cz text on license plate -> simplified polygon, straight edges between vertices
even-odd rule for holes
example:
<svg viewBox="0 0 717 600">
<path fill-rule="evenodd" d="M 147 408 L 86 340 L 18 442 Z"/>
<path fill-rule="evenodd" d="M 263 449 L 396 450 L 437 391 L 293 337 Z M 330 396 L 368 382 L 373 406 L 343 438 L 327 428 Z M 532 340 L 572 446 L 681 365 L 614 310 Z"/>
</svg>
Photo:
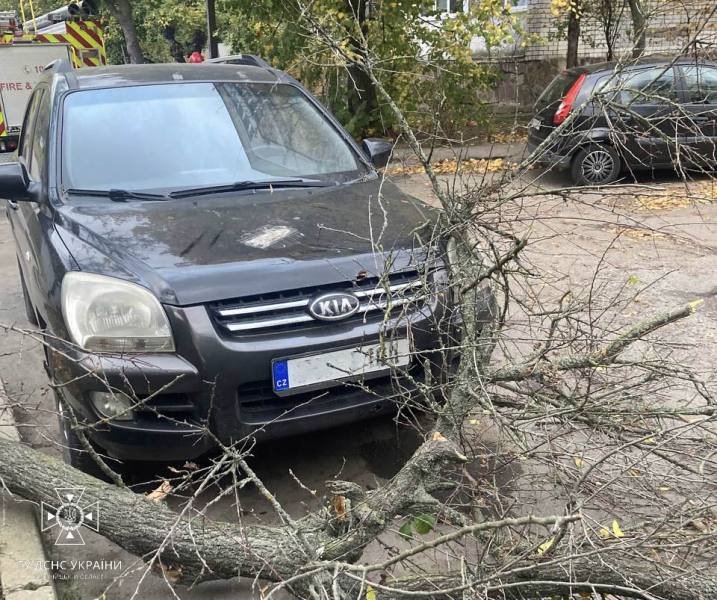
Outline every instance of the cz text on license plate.
<svg viewBox="0 0 717 600">
<path fill-rule="evenodd" d="M 340 350 L 289 359 L 272 361 L 272 374 L 274 391 L 279 392 L 298 389 L 338 380 L 354 379 L 364 374 L 387 371 L 392 367 L 404 366 L 410 364 L 410 347 L 408 339 L 399 339 L 378 344 L 368 344 L 360 347 Z"/>
</svg>

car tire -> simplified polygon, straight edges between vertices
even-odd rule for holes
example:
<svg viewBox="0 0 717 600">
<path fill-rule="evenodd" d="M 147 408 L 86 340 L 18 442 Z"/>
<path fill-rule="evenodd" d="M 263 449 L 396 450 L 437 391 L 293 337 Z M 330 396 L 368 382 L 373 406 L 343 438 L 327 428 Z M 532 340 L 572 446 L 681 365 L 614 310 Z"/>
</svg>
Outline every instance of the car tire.
<svg viewBox="0 0 717 600">
<path fill-rule="evenodd" d="M 35 313 L 34 308 L 29 298 L 29 296 L 20 264 L 18 259 L 18 270 L 19 268 L 21 286 L 23 298 L 25 306 L 26 315 L 27 319 L 31 325 L 36 326 L 38 325 L 37 317 Z"/>
<path fill-rule="evenodd" d="M 66 409 L 60 399 L 59 393 L 55 391 L 56 404 L 59 421 L 63 458 L 66 463 L 75 468 L 102 481 L 112 483 L 111 479 L 100 467 L 84 448 L 78 435 L 72 428 L 70 420 L 66 413 Z M 113 460 L 107 464 L 112 470 L 122 475 L 121 463 Z M 103 450 L 90 440 L 93 448 L 100 454 L 104 454 Z"/>
<path fill-rule="evenodd" d="M 598 186 L 610 184 L 618 178 L 621 168 L 620 156 L 614 148 L 608 145 L 595 144 L 582 149 L 576 154 L 571 166 L 571 175 L 575 184 L 583 186 Z"/>
</svg>

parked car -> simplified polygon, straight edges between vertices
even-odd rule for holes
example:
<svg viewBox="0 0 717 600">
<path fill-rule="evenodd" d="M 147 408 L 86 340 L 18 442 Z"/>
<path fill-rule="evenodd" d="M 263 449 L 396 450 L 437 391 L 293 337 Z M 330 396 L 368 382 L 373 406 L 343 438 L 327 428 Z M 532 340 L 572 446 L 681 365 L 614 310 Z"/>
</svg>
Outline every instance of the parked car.
<svg viewBox="0 0 717 600">
<path fill-rule="evenodd" d="M 434 211 L 380 178 L 374 167 L 385 165 L 392 145 L 382 140 L 364 140 L 363 151 L 328 112 L 294 79 L 257 61 L 252 64 L 119 66 L 73 72 L 63 63 L 48 69 L 33 93 L 24 121 L 17 162 L 0 165 L 0 197 L 5 198 L 15 241 L 28 318 L 48 333 L 47 373 L 59 387 L 58 410 L 71 464 L 94 474 L 98 471 L 70 425 L 69 406 L 80 423 L 92 423 L 89 436 L 98 449 L 119 460 L 188 460 L 251 435 L 268 438 L 311 431 L 393 411 L 398 390 L 410 395 L 424 378 L 425 359 L 431 360 L 432 379 L 441 378 L 459 357 L 437 352 L 452 337 L 459 318 L 447 281 L 446 240 L 430 241 Z M 488 321 L 489 289 L 477 308 L 479 320 Z"/>
<path fill-rule="evenodd" d="M 604 185 L 615 181 L 622 171 L 669 168 L 676 166 L 678 152 L 683 165 L 713 168 L 716 163 L 717 121 L 717 63 L 688 60 L 645 59 L 619 69 L 616 62 L 598 63 L 564 71 L 555 77 L 536 102 L 529 126 L 528 151 L 533 152 L 574 112 L 578 113 L 566 131 L 535 157 L 538 163 L 570 171 L 573 181 L 580 185 Z"/>
</svg>

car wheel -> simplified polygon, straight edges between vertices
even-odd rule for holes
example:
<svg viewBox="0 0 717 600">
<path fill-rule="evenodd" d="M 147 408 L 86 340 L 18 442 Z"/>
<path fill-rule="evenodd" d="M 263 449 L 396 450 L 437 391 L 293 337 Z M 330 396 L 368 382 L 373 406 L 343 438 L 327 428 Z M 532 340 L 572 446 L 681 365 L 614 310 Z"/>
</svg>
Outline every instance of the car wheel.
<svg viewBox="0 0 717 600">
<path fill-rule="evenodd" d="M 18 259 L 18 267 L 20 274 L 21 287 L 25 306 L 27 320 L 29 321 L 31 325 L 36 326 L 38 325 L 38 323 L 34 308 L 29 298 L 29 296 L 20 265 Z"/>
<path fill-rule="evenodd" d="M 605 185 L 614 182 L 619 176 L 621 164 L 619 155 L 615 149 L 607 145 L 592 145 L 579 151 L 573 161 L 571 168 L 572 179 L 576 184 L 590 186 Z"/>
<path fill-rule="evenodd" d="M 110 478 L 84 448 L 80 439 L 76 432 L 72 428 L 70 419 L 67 414 L 67 410 L 60 399 L 59 394 L 56 390 L 55 393 L 56 405 L 59 419 L 62 449 L 64 461 L 71 466 L 102 481 L 109 482 L 113 482 Z M 107 464 L 113 471 L 121 473 L 121 469 L 122 463 L 112 460 Z M 104 454 L 104 451 L 91 441 L 90 442 L 93 448 L 100 454 Z"/>
</svg>

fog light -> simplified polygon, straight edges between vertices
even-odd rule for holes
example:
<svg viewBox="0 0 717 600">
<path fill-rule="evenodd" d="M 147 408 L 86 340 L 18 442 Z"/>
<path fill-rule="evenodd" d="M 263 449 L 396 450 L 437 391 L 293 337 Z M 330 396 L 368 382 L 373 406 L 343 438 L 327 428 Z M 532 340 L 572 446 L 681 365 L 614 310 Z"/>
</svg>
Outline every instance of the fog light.
<svg viewBox="0 0 717 600">
<path fill-rule="evenodd" d="M 131 420 L 135 417 L 133 411 L 129 410 L 133 404 L 132 398 L 125 394 L 120 392 L 90 392 L 90 398 L 95 408 L 102 416 L 117 420 Z"/>
</svg>

